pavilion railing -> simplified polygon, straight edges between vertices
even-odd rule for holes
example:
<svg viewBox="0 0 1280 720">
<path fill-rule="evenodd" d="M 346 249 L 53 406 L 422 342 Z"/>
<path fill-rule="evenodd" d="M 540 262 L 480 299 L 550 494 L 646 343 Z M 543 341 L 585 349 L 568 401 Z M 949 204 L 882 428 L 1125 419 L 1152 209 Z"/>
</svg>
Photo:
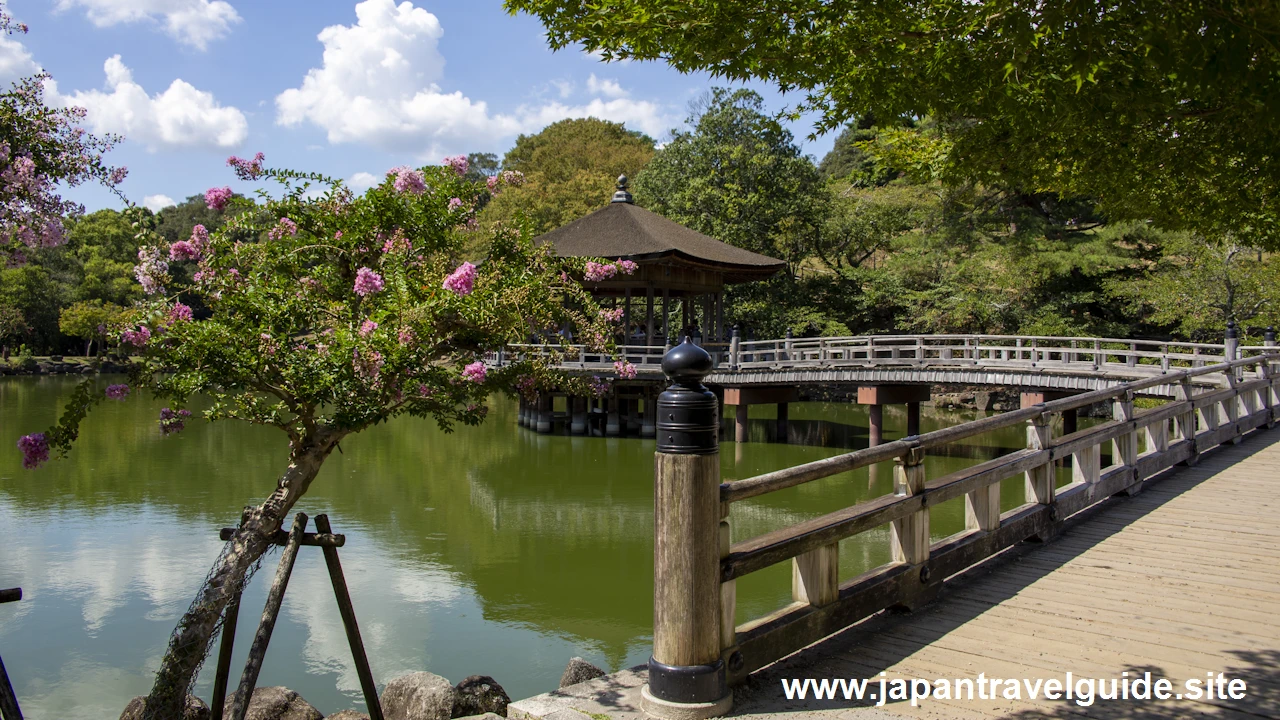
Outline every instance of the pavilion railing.
<svg viewBox="0 0 1280 720">
<path fill-rule="evenodd" d="M 1112 495 L 1137 492 L 1143 481 L 1179 463 L 1194 463 L 1201 452 L 1221 444 L 1240 441 L 1245 432 L 1280 421 L 1280 354 L 1274 353 L 1180 370 L 1019 410 L 746 479 L 720 484 L 720 529 L 705 529 L 706 537 L 721 537 L 719 561 L 721 644 L 730 682 L 739 682 L 751 672 L 877 612 L 895 606 L 912 607 L 929 599 L 947 578 L 1023 540 L 1052 536 L 1064 519 Z M 731 504 L 892 459 L 896 492 L 755 537 L 729 542 L 729 512 Z M 924 461 L 931 452 L 945 455 L 947 446 L 999 429 L 1026 426 L 1026 448 L 934 479 L 927 476 Z M 734 627 L 737 579 L 770 566 L 791 560 L 793 604 Z M 839 541 L 888 525 L 892 562 L 843 581 L 839 577 Z M 966 530 L 935 542 L 930 542 L 930 508 L 955 498 L 965 498 Z M 1114 419 L 1056 438 L 1053 420 L 1063 412 L 1110 401 Z M 1025 503 L 1001 513 L 1000 482 L 1019 475 L 1025 476 Z M 1168 385 L 1177 399 L 1149 409 L 1136 409 L 1134 397 Z M 1063 458 L 1071 458 L 1072 482 L 1056 488 L 1055 466 Z M 1111 446 L 1111 464 L 1102 467 L 1103 445 Z M 1221 389 L 1203 383 L 1213 375 Z M 1205 352 L 1186 354 L 1193 358 L 1209 359 Z"/>
</svg>

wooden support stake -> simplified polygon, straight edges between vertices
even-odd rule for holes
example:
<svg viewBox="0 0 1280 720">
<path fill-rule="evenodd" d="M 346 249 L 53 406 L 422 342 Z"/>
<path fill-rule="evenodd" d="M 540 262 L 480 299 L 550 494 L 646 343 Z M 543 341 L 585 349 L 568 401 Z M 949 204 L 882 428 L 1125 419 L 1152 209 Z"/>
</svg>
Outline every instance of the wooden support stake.
<svg viewBox="0 0 1280 720">
<path fill-rule="evenodd" d="M 226 607 L 215 677 L 210 704 L 210 717 L 219 719 L 223 717 L 235 636 L 238 619 L 238 612 L 242 596 L 243 586 L 234 593 Z"/>
<path fill-rule="evenodd" d="M 250 649 L 247 661 L 231 707 L 231 720 L 245 720 L 248 707 L 282 603 L 287 586 L 308 519 L 306 514 L 301 512 L 296 515 L 273 582 L 268 594 L 261 621 Z"/>
<path fill-rule="evenodd" d="M 16 694 L 11 684 L 2 660 L 0 660 L 0 717 L 4 720 L 23 720 L 23 716 L 17 701 Z"/>
<path fill-rule="evenodd" d="M 891 543 L 892 557 L 895 562 L 903 562 L 914 565 L 921 564 L 928 559 L 930 542 L 929 533 L 929 509 L 927 507 L 898 520 L 893 521 L 891 525 Z M 922 448 L 914 448 L 896 459 L 894 471 L 895 494 L 899 496 L 913 496 L 922 493 L 925 485 L 924 452 Z"/>
<path fill-rule="evenodd" d="M 377 691 L 359 630 L 350 596 L 336 548 L 324 546 L 323 553 L 335 594 L 336 599 L 366 704 L 370 720 L 384 720 Z M 323 533 L 332 533 L 327 515 L 322 514 L 316 517 L 316 528 Z"/>
</svg>

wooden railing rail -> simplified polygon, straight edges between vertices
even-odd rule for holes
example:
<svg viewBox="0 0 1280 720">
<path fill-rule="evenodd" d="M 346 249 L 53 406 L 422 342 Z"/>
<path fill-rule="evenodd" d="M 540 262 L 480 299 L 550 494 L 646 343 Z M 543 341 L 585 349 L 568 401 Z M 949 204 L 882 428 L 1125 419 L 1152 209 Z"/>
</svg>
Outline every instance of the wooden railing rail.
<svg viewBox="0 0 1280 720">
<path fill-rule="evenodd" d="M 1280 422 L 1280 353 L 1268 353 L 1176 371 L 1011 412 L 743 480 L 721 483 L 721 535 L 726 532 L 730 504 L 893 458 L 896 492 L 759 536 L 724 544 L 720 565 L 722 615 L 734 617 L 737 578 L 791 559 L 794 603 L 771 614 L 721 632 L 730 682 L 741 681 L 747 674 L 871 614 L 893 606 L 914 606 L 929 599 L 943 580 L 1025 539 L 1050 537 L 1064 519 L 1116 493 L 1136 493 L 1144 480 L 1179 463 L 1194 463 L 1202 450 L 1238 440 L 1248 431 Z M 936 478 L 927 478 L 924 461 L 929 450 L 1015 424 L 1027 427 L 1027 448 Z M 888 524 L 893 561 L 842 583 L 838 578 L 839 541 Z M 959 498 L 966 499 L 966 530 L 931 544 L 928 513 L 934 505 Z M 1113 418 L 1061 437 L 1053 437 L 1052 420 L 1058 413 L 1110 400 Z M 1000 482 L 1018 475 L 1025 476 L 1025 503 L 1000 513 Z M 1135 409 L 1136 395 L 1160 386 L 1173 386 L 1176 399 L 1146 410 Z M 1058 489 L 1055 480 L 1057 461 L 1070 458 L 1072 482 Z M 1221 389 L 1206 389 L 1196 381 L 1217 375 Z M 1102 447 L 1111 443 L 1111 465 L 1102 467 Z"/>
</svg>

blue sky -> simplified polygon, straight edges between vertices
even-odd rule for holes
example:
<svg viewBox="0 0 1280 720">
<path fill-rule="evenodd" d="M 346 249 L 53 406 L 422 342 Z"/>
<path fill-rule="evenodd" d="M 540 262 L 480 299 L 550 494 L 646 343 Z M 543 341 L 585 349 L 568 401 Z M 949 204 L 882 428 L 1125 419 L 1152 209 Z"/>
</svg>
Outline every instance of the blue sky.
<svg viewBox="0 0 1280 720">
<path fill-rule="evenodd" d="M 323 172 L 362 187 L 396 165 L 436 163 L 446 154 L 506 151 L 519 133 L 531 133 L 560 118 L 594 116 L 619 121 L 662 140 L 685 119 L 688 102 L 716 83 L 708 75 L 683 75 L 658 63 L 604 63 L 576 48 L 550 52 L 540 23 L 528 16 L 509 16 L 497 0 L 241 0 L 8 0 L 8 10 L 32 32 L 0 40 L 0 81 L 7 82 L 42 67 L 54 77 L 46 93 L 50 102 L 86 106 L 90 130 L 122 134 L 127 139 L 108 156 L 112 164 L 130 167 L 122 190 L 134 201 L 156 207 L 224 184 L 245 192 L 225 165 L 226 156 L 266 152 L 268 164 Z M 812 124 L 804 118 L 791 127 L 805 152 L 820 158 L 832 146 L 832 134 L 807 142 Z M 92 209 L 120 204 L 100 188 L 76 188 L 67 194 Z M 750 86 L 762 93 L 770 110 L 783 110 L 789 100 L 763 84 Z"/>
</svg>

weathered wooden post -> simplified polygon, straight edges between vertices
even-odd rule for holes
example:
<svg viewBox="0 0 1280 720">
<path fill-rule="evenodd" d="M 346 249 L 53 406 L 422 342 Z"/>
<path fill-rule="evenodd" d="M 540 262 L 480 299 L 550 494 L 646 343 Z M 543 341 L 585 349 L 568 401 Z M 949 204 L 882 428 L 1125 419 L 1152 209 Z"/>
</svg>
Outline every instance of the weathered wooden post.
<svg viewBox="0 0 1280 720">
<path fill-rule="evenodd" d="M 1131 484 L 1121 492 L 1126 495 L 1135 495 L 1142 490 L 1141 478 L 1137 474 L 1137 459 L 1138 435 L 1135 429 L 1130 429 L 1113 439 L 1113 464 L 1126 468 L 1130 474 Z M 1127 390 L 1124 395 L 1113 399 L 1113 420 L 1131 424 L 1135 417 L 1135 399 L 1133 391 Z"/>
<path fill-rule="evenodd" d="M 642 688 L 642 706 L 649 715 L 666 720 L 697 720 L 726 714 L 733 704 L 723 660 L 720 574 L 721 518 L 719 495 L 719 410 L 715 395 L 700 382 L 714 368 L 710 355 L 687 339 L 665 355 L 661 367 L 673 383 L 658 399 L 658 444 L 655 456 L 655 574 L 653 652 L 648 664 L 648 684 Z"/>
<path fill-rule="evenodd" d="M 583 397 L 575 396 L 568 399 L 571 411 L 570 432 L 574 435 L 582 435 L 587 433 L 587 398 Z"/>
<path fill-rule="evenodd" d="M 14 691 L 6 671 L 2 660 L 0 660 L 0 717 L 4 720 L 24 720 Z M 0 603 L 16 602 L 22 600 L 22 588 L 11 588 L 0 590 Z"/>
<path fill-rule="evenodd" d="M 554 400 L 552 396 L 541 392 L 538 396 L 536 422 L 536 432 L 543 434 L 550 433 L 553 429 L 553 406 Z"/>
<path fill-rule="evenodd" d="M 790 327 L 785 331 L 784 340 L 784 350 L 783 357 L 779 360 L 786 361 L 790 361 L 792 356 L 793 340 L 793 333 Z"/>
<path fill-rule="evenodd" d="M 735 324 L 732 329 L 730 344 L 730 351 L 729 366 L 730 370 L 737 370 L 740 364 L 740 346 L 741 342 L 739 325 Z"/>
</svg>

